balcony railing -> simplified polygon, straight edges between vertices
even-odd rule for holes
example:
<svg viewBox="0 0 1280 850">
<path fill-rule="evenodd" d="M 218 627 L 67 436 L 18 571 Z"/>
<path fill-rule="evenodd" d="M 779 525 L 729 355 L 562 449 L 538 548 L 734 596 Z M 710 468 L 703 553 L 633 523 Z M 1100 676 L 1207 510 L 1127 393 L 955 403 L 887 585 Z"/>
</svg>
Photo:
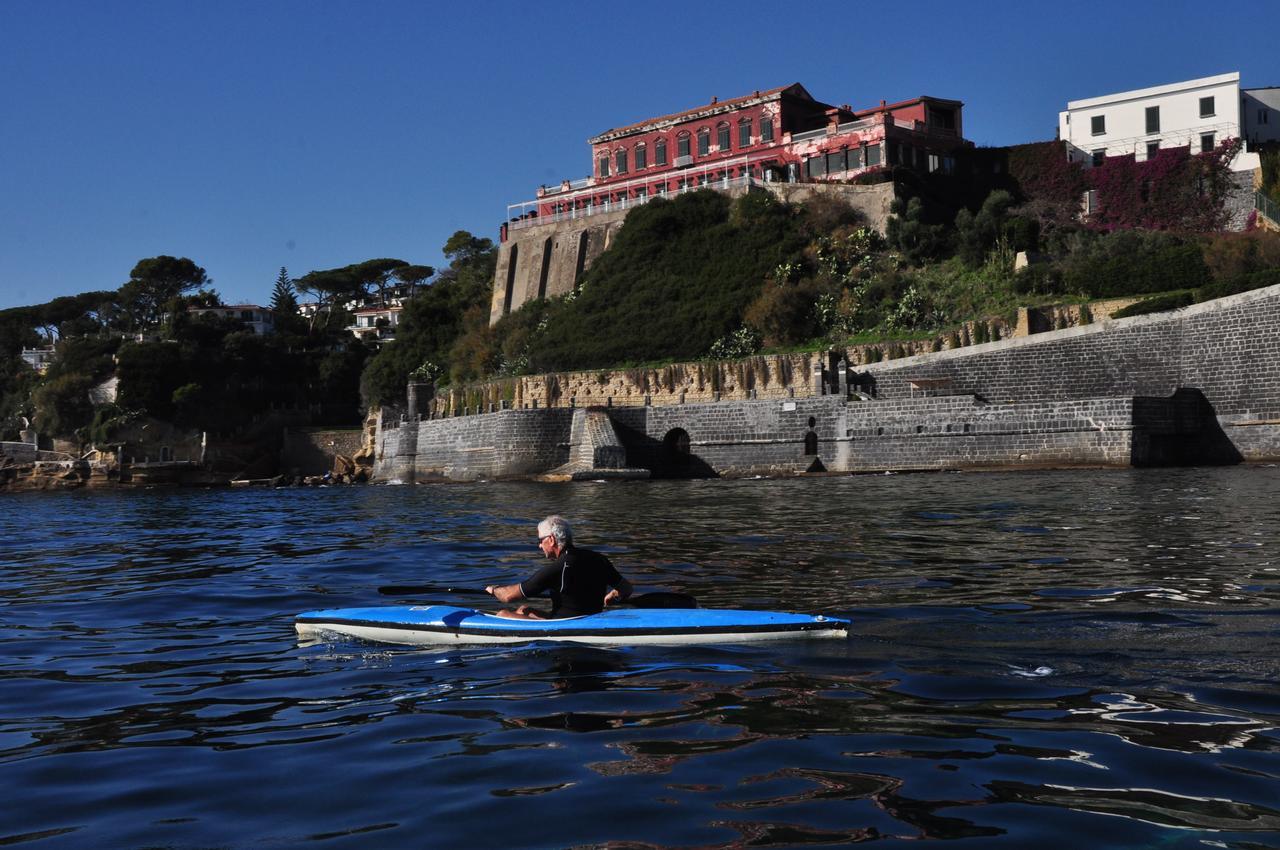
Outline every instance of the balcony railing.
<svg viewBox="0 0 1280 850">
<path fill-rule="evenodd" d="M 1255 191 L 1255 208 L 1258 212 L 1258 215 L 1267 219 L 1275 228 L 1280 229 L 1280 205 L 1273 201 L 1266 194 L 1261 191 Z"/>
<path fill-rule="evenodd" d="M 547 223 L 573 220 L 631 208 L 646 203 L 653 198 L 705 188 L 725 189 L 760 182 L 758 178 L 747 176 L 729 178 L 722 175 L 733 169 L 749 170 L 751 164 L 775 159 L 776 151 L 764 156 L 745 156 L 706 162 L 693 168 L 657 171 L 648 176 L 635 178 L 622 182 L 599 185 L 572 194 L 562 193 L 553 202 L 545 198 L 508 205 L 508 230 L 513 231 Z M 650 192 L 651 185 L 658 182 L 669 183 L 675 180 L 686 181 L 686 186 L 666 192 Z M 539 215 L 538 208 L 549 203 L 565 204 L 568 208 L 560 212 Z M 583 198 L 593 199 L 598 196 L 604 196 L 606 201 L 576 207 L 574 202 Z M 711 172 L 722 173 L 717 179 L 710 179 Z M 614 199 L 618 193 L 625 193 L 625 199 Z M 638 190 L 645 193 L 638 197 L 631 197 Z"/>
</svg>

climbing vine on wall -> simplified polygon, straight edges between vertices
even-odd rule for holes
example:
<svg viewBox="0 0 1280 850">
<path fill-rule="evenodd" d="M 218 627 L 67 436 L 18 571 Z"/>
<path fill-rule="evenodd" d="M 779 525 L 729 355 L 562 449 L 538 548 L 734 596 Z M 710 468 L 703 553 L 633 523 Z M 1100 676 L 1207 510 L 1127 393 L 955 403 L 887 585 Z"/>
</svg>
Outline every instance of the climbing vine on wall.
<svg viewBox="0 0 1280 850">
<path fill-rule="evenodd" d="M 1090 185 L 1097 191 L 1098 211 L 1090 219 L 1091 224 L 1106 230 L 1140 228 L 1158 230 L 1186 230 L 1207 232 L 1222 229 L 1228 213 L 1224 203 L 1232 187 L 1229 164 L 1240 150 L 1241 139 L 1228 139 L 1211 152 L 1192 155 L 1187 147 L 1163 149 L 1144 162 L 1137 162 L 1132 155 L 1107 157 L 1102 164 L 1089 172 Z"/>
</svg>

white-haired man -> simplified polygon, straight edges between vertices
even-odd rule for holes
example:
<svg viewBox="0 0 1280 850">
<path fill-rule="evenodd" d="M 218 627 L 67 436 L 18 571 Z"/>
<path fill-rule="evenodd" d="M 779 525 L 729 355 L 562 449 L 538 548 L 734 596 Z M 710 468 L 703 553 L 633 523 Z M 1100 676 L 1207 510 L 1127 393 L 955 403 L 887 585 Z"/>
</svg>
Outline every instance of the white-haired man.
<svg viewBox="0 0 1280 850">
<path fill-rule="evenodd" d="M 554 561 L 523 582 L 504 586 L 490 585 L 484 589 L 501 602 L 508 603 L 531 598 L 548 593 L 552 601 L 552 609 L 548 615 L 522 604 L 514 610 L 500 610 L 499 616 L 536 619 L 572 617 L 598 613 L 606 606 L 629 598 L 633 589 L 631 583 L 620 575 L 609 559 L 600 553 L 575 546 L 570 526 L 561 516 L 551 515 L 542 520 L 537 527 L 539 546 L 545 557 Z"/>
</svg>

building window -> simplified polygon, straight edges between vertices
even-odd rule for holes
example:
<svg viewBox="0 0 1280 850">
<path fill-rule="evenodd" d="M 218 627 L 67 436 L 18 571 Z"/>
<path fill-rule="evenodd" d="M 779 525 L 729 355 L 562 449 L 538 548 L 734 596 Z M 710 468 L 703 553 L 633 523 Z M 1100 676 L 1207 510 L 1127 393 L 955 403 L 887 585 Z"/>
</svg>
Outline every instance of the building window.
<svg viewBox="0 0 1280 850">
<path fill-rule="evenodd" d="M 616 153 L 615 157 L 616 171 L 617 174 L 624 174 L 628 172 L 627 153 L 626 149 L 619 149 Z"/>
<path fill-rule="evenodd" d="M 690 157 L 690 136 L 688 132 L 681 132 L 677 139 L 677 157 Z"/>
<path fill-rule="evenodd" d="M 1106 149 L 1098 149 L 1093 151 L 1092 152 L 1092 163 L 1093 167 L 1098 167 L 1102 165 L 1106 155 Z"/>
<path fill-rule="evenodd" d="M 1199 98 L 1199 114 L 1201 118 L 1210 117 L 1215 116 L 1215 99 L 1212 95 Z"/>
<path fill-rule="evenodd" d="M 727 122 L 721 122 L 717 128 L 717 142 L 719 151 L 723 152 L 731 150 L 731 142 L 730 127 Z"/>
<path fill-rule="evenodd" d="M 882 156 L 881 146 L 877 144 L 869 146 L 865 148 L 865 161 L 868 168 L 880 165 Z"/>
<path fill-rule="evenodd" d="M 1096 136 L 1099 135 L 1103 135 L 1106 133 L 1105 122 L 1105 115 L 1091 116 L 1091 134 Z"/>
<path fill-rule="evenodd" d="M 774 135 L 773 121 L 771 117 L 765 117 L 761 119 L 760 129 L 761 139 L 762 142 L 769 142 L 773 141 Z"/>
<path fill-rule="evenodd" d="M 1202 153 L 1207 153 L 1213 151 L 1215 147 L 1215 133 L 1207 133 L 1200 136 L 1200 149 Z"/>
<path fill-rule="evenodd" d="M 863 167 L 863 152 L 861 148 L 852 148 L 847 151 L 847 165 L 850 170 L 855 170 Z"/>
<path fill-rule="evenodd" d="M 636 146 L 634 150 L 634 165 L 636 170 L 647 168 L 647 147 L 642 143 Z"/>
<path fill-rule="evenodd" d="M 697 145 L 698 153 L 700 157 L 708 156 L 710 152 L 710 133 L 709 129 L 704 127 L 698 131 L 698 141 Z"/>
<path fill-rule="evenodd" d="M 1145 121 L 1147 133 L 1155 133 L 1160 131 L 1160 106 L 1153 106 L 1145 108 Z"/>
<path fill-rule="evenodd" d="M 1262 124 L 1267 124 L 1268 122 L 1269 110 L 1265 108 L 1258 109 L 1258 119 L 1257 123 Z"/>
<path fill-rule="evenodd" d="M 1149 141 L 1146 145 L 1146 155 L 1148 160 L 1151 160 L 1157 157 L 1160 149 L 1160 140 L 1155 140 L 1153 141 Z"/>
<path fill-rule="evenodd" d="M 667 165 L 667 144 L 665 139 L 658 139 L 655 143 L 655 166 L 663 166 Z"/>
<path fill-rule="evenodd" d="M 821 156 L 807 158 L 805 162 L 806 176 L 811 178 L 826 175 L 826 162 L 825 157 Z"/>
<path fill-rule="evenodd" d="M 826 155 L 826 167 L 827 173 L 834 173 L 846 171 L 845 150 L 835 152 L 831 152 Z"/>
<path fill-rule="evenodd" d="M 609 165 L 609 158 L 607 154 L 600 156 L 599 165 L 599 170 L 598 175 L 600 178 L 604 178 L 608 177 L 610 172 Z"/>
<path fill-rule="evenodd" d="M 738 144 L 739 148 L 744 148 L 751 145 L 752 127 L 751 118 L 740 120 L 738 127 Z"/>
</svg>

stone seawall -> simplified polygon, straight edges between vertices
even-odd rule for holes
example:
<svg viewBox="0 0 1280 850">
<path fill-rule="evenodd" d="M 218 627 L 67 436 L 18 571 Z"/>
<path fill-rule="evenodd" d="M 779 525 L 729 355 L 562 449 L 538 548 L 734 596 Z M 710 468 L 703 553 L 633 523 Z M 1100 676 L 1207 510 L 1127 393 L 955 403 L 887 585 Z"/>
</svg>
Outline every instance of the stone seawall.
<svg viewBox="0 0 1280 850">
<path fill-rule="evenodd" d="M 1164 314 L 1103 321 L 1068 329 L 867 365 L 850 383 L 832 379 L 829 357 L 802 355 L 813 368 L 805 382 L 802 362 L 789 363 L 793 380 L 773 382 L 774 396 L 722 401 L 712 389 L 708 402 L 654 405 L 639 397 L 627 406 L 603 406 L 627 451 L 626 464 L 662 475 L 737 475 L 999 467 L 1185 464 L 1280 460 L 1280 287 L 1272 287 Z M 376 474 L 384 480 L 473 479 L 538 475 L 567 463 L 573 450 L 572 408 L 536 408 L 407 422 L 380 432 Z M 870 390 L 865 400 L 845 388 L 851 384 Z"/>
<path fill-rule="evenodd" d="M 876 398 L 887 400 L 909 397 L 913 392 L 910 382 L 924 379 L 942 383 L 940 392 L 975 394 L 991 402 L 1028 403 L 1099 397 L 1169 396 L 1182 387 L 1201 390 L 1220 416 L 1246 415 L 1273 418 L 1280 412 L 1280 287 L 1270 287 L 1161 314 L 1103 321 L 1073 328 L 866 366 L 875 381 Z"/>
<path fill-rule="evenodd" d="M 568 463 L 573 411 L 566 409 L 546 410 L 507 410 L 494 413 L 427 421 L 405 420 L 388 427 L 385 422 L 379 430 L 374 472 L 379 480 L 398 480 L 408 483 L 433 480 L 472 480 L 511 477 L 532 477 Z"/>
</svg>

